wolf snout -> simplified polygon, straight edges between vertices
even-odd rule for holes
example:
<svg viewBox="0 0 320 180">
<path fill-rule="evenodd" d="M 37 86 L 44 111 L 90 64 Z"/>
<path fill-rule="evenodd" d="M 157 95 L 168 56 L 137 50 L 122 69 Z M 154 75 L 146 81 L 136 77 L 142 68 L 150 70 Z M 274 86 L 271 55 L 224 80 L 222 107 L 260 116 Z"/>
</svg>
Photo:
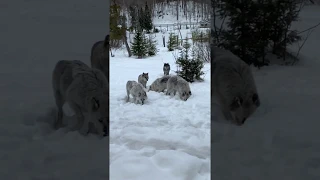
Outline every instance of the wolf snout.
<svg viewBox="0 0 320 180">
<path fill-rule="evenodd" d="M 237 125 L 240 126 L 244 124 L 247 119 L 248 118 L 243 118 L 240 122 L 239 118 L 236 122 Z"/>
</svg>

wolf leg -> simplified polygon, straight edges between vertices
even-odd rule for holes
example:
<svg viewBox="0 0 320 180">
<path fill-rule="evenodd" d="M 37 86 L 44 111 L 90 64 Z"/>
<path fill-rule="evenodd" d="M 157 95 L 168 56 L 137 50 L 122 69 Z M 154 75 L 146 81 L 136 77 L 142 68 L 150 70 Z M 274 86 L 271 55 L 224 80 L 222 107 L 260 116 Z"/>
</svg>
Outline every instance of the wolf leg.
<svg viewBox="0 0 320 180">
<path fill-rule="evenodd" d="M 89 122 L 90 122 L 88 118 L 90 117 L 85 117 L 84 119 L 83 117 L 83 122 L 81 128 L 79 129 L 79 133 L 85 136 L 86 135 L 88 134 L 89 128 Z"/>
<path fill-rule="evenodd" d="M 96 120 L 93 122 L 97 132 L 100 136 L 104 136 L 105 133 L 103 124 L 99 122 Z"/>
<path fill-rule="evenodd" d="M 77 118 L 77 122 L 75 126 L 72 128 L 70 129 L 75 130 L 80 130 L 78 131 L 82 134 L 87 134 L 89 129 L 89 124 L 88 126 L 87 118 L 85 118 L 80 108 L 77 104 L 70 102 L 69 103 L 70 107 L 72 108 L 75 113 Z M 85 127 L 86 126 L 88 127 Z"/>
<path fill-rule="evenodd" d="M 64 99 L 59 91 L 56 91 L 54 95 L 56 104 L 57 106 L 58 111 L 57 114 L 57 118 L 54 124 L 54 128 L 57 129 L 61 127 L 62 127 L 63 110 L 62 108 L 65 102 L 65 99 Z"/>
<path fill-rule="evenodd" d="M 129 102 L 130 98 L 130 94 L 128 89 L 127 91 L 127 102 Z"/>
</svg>

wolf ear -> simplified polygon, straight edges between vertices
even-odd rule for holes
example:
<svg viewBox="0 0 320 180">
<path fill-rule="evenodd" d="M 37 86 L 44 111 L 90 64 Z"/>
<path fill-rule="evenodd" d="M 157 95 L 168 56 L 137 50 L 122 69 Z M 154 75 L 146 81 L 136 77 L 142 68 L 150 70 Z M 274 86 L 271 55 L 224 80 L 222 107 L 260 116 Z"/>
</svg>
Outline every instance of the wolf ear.
<svg viewBox="0 0 320 180">
<path fill-rule="evenodd" d="M 243 102 L 243 99 L 240 97 L 234 97 L 234 98 L 230 106 L 231 111 L 232 110 L 235 110 L 241 107 Z"/>
<path fill-rule="evenodd" d="M 98 109 L 99 109 L 100 105 L 98 100 L 94 97 L 90 100 L 92 101 L 92 110 L 95 111 Z"/>
<path fill-rule="evenodd" d="M 252 100 L 254 104 L 258 107 L 260 106 L 260 101 L 257 93 L 254 93 L 252 97 Z"/>
</svg>

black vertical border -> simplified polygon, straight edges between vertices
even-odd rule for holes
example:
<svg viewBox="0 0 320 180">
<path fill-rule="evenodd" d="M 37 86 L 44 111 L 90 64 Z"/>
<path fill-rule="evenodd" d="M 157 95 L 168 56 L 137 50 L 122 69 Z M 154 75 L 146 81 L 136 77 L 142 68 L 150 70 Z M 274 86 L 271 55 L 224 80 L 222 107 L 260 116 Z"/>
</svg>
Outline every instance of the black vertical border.
<svg viewBox="0 0 320 180">
<path fill-rule="evenodd" d="M 214 21 L 214 17 L 213 19 L 214 13 L 214 8 L 215 0 L 211 0 L 211 4 L 210 2 L 211 7 L 210 32 L 210 60 L 211 58 L 210 65 L 210 94 L 211 92 L 210 99 L 210 103 L 211 101 L 210 108 L 211 112 L 213 112 L 212 99 L 212 95 L 211 91 L 212 87 L 212 83 L 213 75 L 212 77 L 213 72 L 213 68 L 214 62 L 213 64 L 214 58 L 213 58 L 214 40 L 214 25 L 215 27 Z M 212 172 L 213 174 L 213 164 L 214 160 L 212 155 L 213 153 L 213 136 L 212 138 L 213 133 L 212 118 L 212 114 L 210 113 L 211 114 L 210 121 L 211 121 L 210 126 L 210 174 L 211 180 L 213 179 Z"/>
<path fill-rule="evenodd" d="M 108 136 L 105 138 L 108 138 L 107 148 L 106 150 L 108 154 L 107 157 L 108 167 L 106 167 L 108 176 L 107 179 L 108 180 L 110 179 L 110 42 L 110 6 L 111 0 L 107 0 L 106 13 L 106 26 L 107 24 L 106 33 L 105 41 L 104 43 L 105 49 L 108 55 L 107 57 L 108 63 L 108 78 L 107 76 L 108 84 L 108 102 L 109 106 L 108 111 L 109 120 L 108 121 L 109 125 L 108 129 L 109 128 Z"/>
</svg>

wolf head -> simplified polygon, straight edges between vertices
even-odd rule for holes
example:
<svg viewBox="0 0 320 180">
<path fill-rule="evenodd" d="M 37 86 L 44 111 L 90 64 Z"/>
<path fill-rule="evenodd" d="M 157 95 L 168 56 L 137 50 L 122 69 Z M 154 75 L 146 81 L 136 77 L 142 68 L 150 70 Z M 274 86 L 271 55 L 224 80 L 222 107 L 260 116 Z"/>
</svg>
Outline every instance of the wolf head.
<svg viewBox="0 0 320 180">
<path fill-rule="evenodd" d="M 141 74 L 143 78 L 144 78 L 148 81 L 149 78 L 148 73 L 144 73 L 144 72 Z"/>
<path fill-rule="evenodd" d="M 170 66 L 169 63 L 164 63 L 163 69 L 166 70 L 170 70 Z"/>
<path fill-rule="evenodd" d="M 259 97 L 257 93 L 253 93 L 253 94 L 246 98 L 245 99 L 239 96 L 238 97 L 234 97 L 231 104 L 230 105 L 230 109 L 231 113 L 234 123 L 235 123 L 240 126 L 244 124 L 248 117 L 254 113 L 256 109 L 260 106 L 260 102 Z"/>
<path fill-rule="evenodd" d="M 109 104 L 107 100 L 108 97 L 102 97 L 104 98 L 96 97 L 92 97 L 89 104 L 90 112 L 91 119 L 93 123 L 94 123 L 99 134 L 103 134 L 103 136 L 108 136 L 109 134 Z"/>
<path fill-rule="evenodd" d="M 192 94 L 190 90 L 186 90 L 188 91 L 184 91 L 180 94 L 179 95 L 181 100 L 187 101 L 187 100 Z"/>
<path fill-rule="evenodd" d="M 138 93 L 136 98 L 137 102 L 142 104 L 142 106 L 145 102 L 145 101 L 148 97 L 147 98 L 147 93 L 144 91 L 142 91 Z"/>
</svg>

